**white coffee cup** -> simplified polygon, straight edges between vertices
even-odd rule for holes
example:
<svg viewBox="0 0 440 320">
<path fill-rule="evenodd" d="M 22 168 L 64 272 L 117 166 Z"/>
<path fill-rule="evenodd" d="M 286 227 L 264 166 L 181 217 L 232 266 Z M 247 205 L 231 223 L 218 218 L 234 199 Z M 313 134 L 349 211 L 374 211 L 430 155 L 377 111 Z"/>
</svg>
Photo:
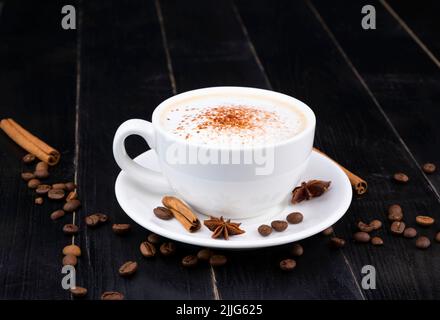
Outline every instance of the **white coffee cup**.
<svg viewBox="0 0 440 320">
<path fill-rule="evenodd" d="M 164 101 L 153 111 L 152 122 L 138 119 L 132 119 L 125 122 L 118 128 L 114 138 L 113 151 L 116 162 L 125 173 L 151 192 L 166 194 L 173 192 L 202 214 L 232 218 L 245 218 L 281 212 L 288 203 L 292 190 L 297 184 L 308 163 L 312 150 L 316 120 L 313 111 L 301 101 L 283 94 L 267 90 L 243 87 L 213 87 L 190 91 L 176 95 Z M 270 145 L 238 148 L 234 147 L 227 148 L 219 146 L 201 145 L 180 138 L 165 130 L 160 121 L 162 113 L 170 107 L 203 95 L 211 94 L 229 96 L 251 96 L 255 99 L 269 99 L 291 106 L 303 114 L 306 122 L 303 130 L 292 137 Z M 140 135 L 157 154 L 162 173 L 143 167 L 132 160 L 127 154 L 124 144 L 125 139 L 131 135 Z M 189 163 L 176 162 L 176 158 L 170 159 L 171 150 L 186 150 L 190 153 L 195 150 L 201 154 L 220 154 L 230 153 L 230 160 L 235 156 L 242 161 L 214 163 L 198 161 Z M 264 155 L 268 159 L 273 156 L 273 165 L 265 173 L 261 163 L 242 160 L 248 155 Z"/>
</svg>

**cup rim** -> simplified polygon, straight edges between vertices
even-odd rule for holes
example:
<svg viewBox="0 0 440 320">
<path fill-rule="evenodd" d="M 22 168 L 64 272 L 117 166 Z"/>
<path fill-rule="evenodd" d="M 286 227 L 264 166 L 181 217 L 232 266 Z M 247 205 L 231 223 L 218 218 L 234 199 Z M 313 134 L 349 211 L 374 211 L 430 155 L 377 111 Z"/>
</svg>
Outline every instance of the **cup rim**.
<svg viewBox="0 0 440 320">
<path fill-rule="evenodd" d="M 191 90 L 169 97 L 158 105 L 153 112 L 152 117 L 152 123 L 155 130 L 170 139 L 193 147 L 214 149 L 219 150 L 252 150 L 268 148 L 273 148 L 285 145 L 302 139 L 316 129 L 316 117 L 312 109 L 302 101 L 288 95 L 275 91 L 251 87 L 231 86 L 216 86 L 214 87 L 208 87 Z M 178 103 L 178 101 L 202 94 L 227 93 L 231 91 L 246 94 L 266 95 L 275 98 L 286 100 L 289 100 L 305 114 L 307 122 L 304 130 L 290 138 L 274 143 L 266 144 L 258 146 L 237 146 L 211 145 L 203 144 L 191 141 L 182 140 L 164 129 L 160 124 L 160 116 L 163 110 L 170 105 Z"/>
</svg>

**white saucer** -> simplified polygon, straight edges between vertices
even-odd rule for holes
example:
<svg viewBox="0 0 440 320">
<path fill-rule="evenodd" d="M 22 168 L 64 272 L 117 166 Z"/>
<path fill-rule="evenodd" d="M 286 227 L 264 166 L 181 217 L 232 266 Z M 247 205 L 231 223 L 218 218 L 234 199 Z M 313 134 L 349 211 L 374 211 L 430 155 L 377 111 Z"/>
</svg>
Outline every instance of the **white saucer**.
<svg viewBox="0 0 440 320">
<path fill-rule="evenodd" d="M 127 215 L 140 225 L 151 231 L 167 238 L 186 243 L 206 247 L 232 249 L 255 248 L 274 246 L 297 241 L 311 236 L 318 233 L 332 225 L 342 217 L 349 207 L 352 197 L 352 190 L 349 180 L 342 170 L 331 160 L 313 151 L 307 170 L 300 181 L 315 179 L 331 181 L 331 187 L 325 194 L 320 197 L 294 205 L 289 204 L 283 212 L 272 216 L 265 216 L 240 220 L 234 220 L 242 223 L 241 227 L 247 232 L 243 234 L 231 237 L 227 240 L 211 238 L 212 233 L 204 226 L 198 231 L 194 233 L 188 233 L 176 219 L 165 221 L 157 218 L 153 213 L 154 208 L 161 205 L 162 194 L 153 193 L 147 190 L 135 181 L 131 179 L 123 172 L 119 174 L 115 184 L 116 197 L 120 205 Z M 264 223 L 270 225 L 271 220 L 284 220 L 287 214 L 298 210 L 304 215 L 304 219 L 301 223 L 294 225 L 289 224 L 288 228 L 283 232 L 273 232 L 267 237 L 262 237 L 257 230 L 258 226 Z M 150 150 L 137 157 L 135 161 L 144 166 L 160 172 L 155 152 Z M 209 217 L 198 213 L 201 223 Z"/>
</svg>

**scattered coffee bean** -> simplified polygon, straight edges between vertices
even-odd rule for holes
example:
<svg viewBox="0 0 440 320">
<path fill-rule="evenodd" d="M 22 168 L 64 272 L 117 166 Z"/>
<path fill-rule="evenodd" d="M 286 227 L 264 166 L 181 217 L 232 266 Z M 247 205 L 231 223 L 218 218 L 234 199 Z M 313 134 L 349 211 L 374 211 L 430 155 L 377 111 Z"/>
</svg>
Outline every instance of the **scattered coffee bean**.
<svg viewBox="0 0 440 320">
<path fill-rule="evenodd" d="M 374 219 L 376 220 L 372 220 L 369 225 L 374 229 L 372 230 L 377 230 L 381 228 L 382 226 L 382 222 L 380 220 Z"/>
<path fill-rule="evenodd" d="M 112 230 L 115 234 L 122 235 L 128 233 L 131 229 L 131 225 L 129 224 L 113 224 L 112 226 Z"/>
<path fill-rule="evenodd" d="M 65 214 L 66 213 L 62 210 L 57 210 L 53 212 L 50 217 L 52 220 L 56 220 L 64 216 Z"/>
<path fill-rule="evenodd" d="M 208 261 L 213 254 L 213 253 L 210 249 L 206 248 L 198 251 L 197 255 L 198 259 L 204 261 Z"/>
<path fill-rule="evenodd" d="M 369 242 L 371 238 L 369 234 L 366 232 L 361 231 L 359 232 L 354 233 L 353 238 L 356 242 L 364 243 Z"/>
<path fill-rule="evenodd" d="M 157 217 L 163 220 L 169 220 L 173 218 L 173 214 L 172 213 L 168 208 L 164 207 L 158 207 L 153 210 L 153 211 L 156 216 Z"/>
<path fill-rule="evenodd" d="M 98 226 L 101 222 L 99 216 L 95 214 L 90 215 L 85 217 L 85 222 L 88 227 L 93 227 Z"/>
<path fill-rule="evenodd" d="M 36 164 L 35 171 L 47 171 L 49 167 L 47 163 L 42 161 L 41 161 Z"/>
<path fill-rule="evenodd" d="M 138 269 L 138 265 L 137 262 L 133 261 L 130 261 L 126 262 L 120 267 L 118 271 L 121 276 L 125 277 L 133 275 L 137 270 Z"/>
<path fill-rule="evenodd" d="M 62 189 L 50 189 L 48 192 L 48 198 L 52 200 L 59 200 L 63 199 L 65 195 L 65 191 Z"/>
<path fill-rule="evenodd" d="M 396 204 L 392 204 L 388 209 L 388 219 L 391 221 L 399 221 L 403 219 L 403 211 L 400 205 Z"/>
<path fill-rule="evenodd" d="M 55 189 L 60 189 L 65 190 L 66 187 L 64 183 L 56 183 L 52 185 L 52 188 Z"/>
<path fill-rule="evenodd" d="M 74 182 L 69 182 L 65 183 L 65 190 L 69 192 L 75 190 L 77 186 L 76 185 Z"/>
<path fill-rule="evenodd" d="M 292 259 L 285 259 L 281 261 L 279 265 L 281 270 L 286 271 L 292 271 L 296 266 L 296 261 Z"/>
<path fill-rule="evenodd" d="M 271 234 L 272 232 L 272 227 L 268 225 L 264 224 L 258 227 L 258 231 L 260 234 L 260 235 L 265 237 Z"/>
<path fill-rule="evenodd" d="M 73 245 L 68 245 L 63 248 L 63 254 L 66 255 L 73 255 L 77 257 L 81 256 L 81 250 L 77 245 L 71 244 Z"/>
<path fill-rule="evenodd" d="M 124 295 L 121 293 L 117 292 L 113 292 L 109 291 L 110 292 L 104 292 L 101 296 L 101 300 L 124 300 Z"/>
<path fill-rule="evenodd" d="M 374 230 L 373 226 L 372 226 L 361 221 L 359 221 L 357 225 L 357 226 L 360 231 L 368 233 Z"/>
<path fill-rule="evenodd" d="M 400 221 L 394 221 L 391 225 L 391 232 L 396 235 L 399 235 L 403 233 L 406 227 L 404 222 Z"/>
<path fill-rule="evenodd" d="M 29 180 L 27 185 L 28 187 L 28 188 L 32 189 L 36 189 L 41 183 L 39 179 L 34 178 L 30 180 Z"/>
<path fill-rule="evenodd" d="M 34 173 L 35 177 L 41 179 L 45 179 L 49 177 L 49 173 L 50 172 L 41 170 L 39 171 L 35 171 Z"/>
<path fill-rule="evenodd" d="M 375 246 L 379 246 L 383 245 L 384 241 L 383 243 L 383 239 L 377 236 L 371 238 L 371 243 Z"/>
<path fill-rule="evenodd" d="M 66 198 L 66 201 L 70 201 L 73 200 L 78 199 L 78 195 L 76 191 L 73 191 L 69 192 L 69 193 Z"/>
<path fill-rule="evenodd" d="M 35 197 L 34 203 L 37 205 L 42 205 L 44 201 L 42 197 L 37 197 L 36 199 Z"/>
<path fill-rule="evenodd" d="M 407 229 L 406 227 L 403 233 L 403 236 L 406 238 L 413 238 L 417 236 L 417 232 L 415 228 L 409 227 Z"/>
<path fill-rule="evenodd" d="M 148 235 L 147 240 L 148 241 L 151 243 L 155 244 L 159 244 L 162 240 L 162 238 L 158 235 L 154 233 L 152 233 Z"/>
<path fill-rule="evenodd" d="M 37 194 L 42 195 L 47 194 L 51 188 L 51 186 L 46 184 L 42 184 L 38 185 L 38 186 L 35 191 Z"/>
<path fill-rule="evenodd" d="M 216 255 L 212 255 L 209 260 L 210 265 L 214 267 L 219 267 L 224 265 L 227 263 L 227 259 L 226 256 L 222 255 L 214 254 Z"/>
<path fill-rule="evenodd" d="M 287 215 L 286 220 L 291 224 L 297 224 L 303 221 L 303 215 L 299 212 L 294 212 Z"/>
<path fill-rule="evenodd" d="M 185 267 L 195 267 L 197 265 L 198 261 L 198 260 L 197 256 L 193 255 L 187 255 L 189 256 L 185 256 L 182 260 L 182 265 Z"/>
<path fill-rule="evenodd" d="M 430 239 L 425 236 L 421 236 L 416 239 L 416 247 L 420 249 L 427 249 L 431 244 Z"/>
<path fill-rule="evenodd" d="M 416 223 L 421 226 L 426 227 L 433 225 L 435 221 L 433 217 L 419 215 L 419 216 L 416 217 Z"/>
<path fill-rule="evenodd" d="M 280 232 L 281 232 L 287 229 L 288 225 L 289 224 L 285 221 L 281 220 L 275 220 L 271 222 L 271 226 L 275 231 Z"/>
<path fill-rule="evenodd" d="M 435 240 L 438 242 L 440 242 L 440 232 L 438 232 L 435 236 Z"/>
<path fill-rule="evenodd" d="M 25 164 L 29 164 L 34 162 L 36 158 L 35 155 L 31 154 L 26 154 L 22 159 L 22 160 Z"/>
<path fill-rule="evenodd" d="M 322 233 L 325 236 L 331 236 L 334 232 L 334 230 L 332 226 L 330 227 L 329 227 L 323 230 Z"/>
<path fill-rule="evenodd" d="M 155 246 L 151 243 L 147 241 L 143 241 L 140 246 L 140 250 L 141 254 L 145 257 L 151 257 L 155 256 L 156 252 L 156 250 Z"/>
<path fill-rule="evenodd" d="M 65 224 L 63 227 L 63 232 L 67 235 L 73 235 L 78 233 L 79 229 L 75 224 Z"/>
<path fill-rule="evenodd" d="M 290 251 L 292 255 L 298 257 L 303 255 L 304 251 L 303 247 L 299 244 L 298 243 L 294 243 Z"/>
<path fill-rule="evenodd" d="M 67 265 L 76 266 L 78 261 L 77 257 L 74 255 L 69 254 L 64 256 L 62 262 L 63 266 Z"/>
<path fill-rule="evenodd" d="M 64 211 L 68 212 L 72 212 L 76 210 L 81 206 L 81 202 L 79 200 L 75 199 L 75 200 L 68 201 L 64 204 L 63 209 Z"/>
<path fill-rule="evenodd" d="M 27 172 L 23 172 L 22 174 L 21 172 L 21 177 L 24 181 L 28 182 L 30 180 L 35 178 L 35 175 L 33 173 Z"/>
<path fill-rule="evenodd" d="M 431 163 L 425 163 L 422 168 L 425 173 L 430 174 L 434 173 L 436 171 L 436 167 L 435 164 Z"/>
<path fill-rule="evenodd" d="M 341 238 L 337 237 L 331 237 L 329 241 L 329 247 L 332 248 L 336 249 L 341 248 L 345 246 L 345 240 Z"/>
<path fill-rule="evenodd" d="M 172 242 L 166 242 L 161 245 L 159 251 L 160 249 L 161 254 L 165 256 L 169 256 L 174 254 L 176 250 L 176 247 L 174 243 Z"/>
<path fill-rule="evenodd" d="M 83 287 L 75 286 L 75 287 L 70 289 L 71 295 L 77 298 L 80 298 L 86 296 L 88 291 L 87 290 L 87 289 Z"/>
<path fill-rule="evenodd" d="M 394 180 L 399 183 L 401 183 L 403 184 L 408 182 L 409 181 L 409 177 L 404 173 L 398 172 L 400 173 L 395 173 L 393 176 Z"/>
</svg>

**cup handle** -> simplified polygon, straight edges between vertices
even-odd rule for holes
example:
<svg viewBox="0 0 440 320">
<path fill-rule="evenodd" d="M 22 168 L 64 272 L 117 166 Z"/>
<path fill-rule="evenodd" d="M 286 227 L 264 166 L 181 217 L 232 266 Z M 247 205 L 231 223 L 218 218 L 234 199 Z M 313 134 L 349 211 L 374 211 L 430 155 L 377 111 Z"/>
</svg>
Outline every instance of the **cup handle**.
<svg viewBox="0 0 440 320">
<path fill-rule="evenodd" d="M 152 123 L 144 120 L 136 119 L 132 119 L 126 121 L 120 125 L 115 134 L 113 142 L 113 154 L 118 166 L 132 178 L 136 180 L 153 192 L 169 192 L 171 188 L 168 182 L 162 174 L 142 166 L 131 159 L 128 155 L 125 148 L 125 139 L 131 135 L 138 135 L 145 139 L 151 149 L 155 149 L 155 132 Z"/>
</svg>

